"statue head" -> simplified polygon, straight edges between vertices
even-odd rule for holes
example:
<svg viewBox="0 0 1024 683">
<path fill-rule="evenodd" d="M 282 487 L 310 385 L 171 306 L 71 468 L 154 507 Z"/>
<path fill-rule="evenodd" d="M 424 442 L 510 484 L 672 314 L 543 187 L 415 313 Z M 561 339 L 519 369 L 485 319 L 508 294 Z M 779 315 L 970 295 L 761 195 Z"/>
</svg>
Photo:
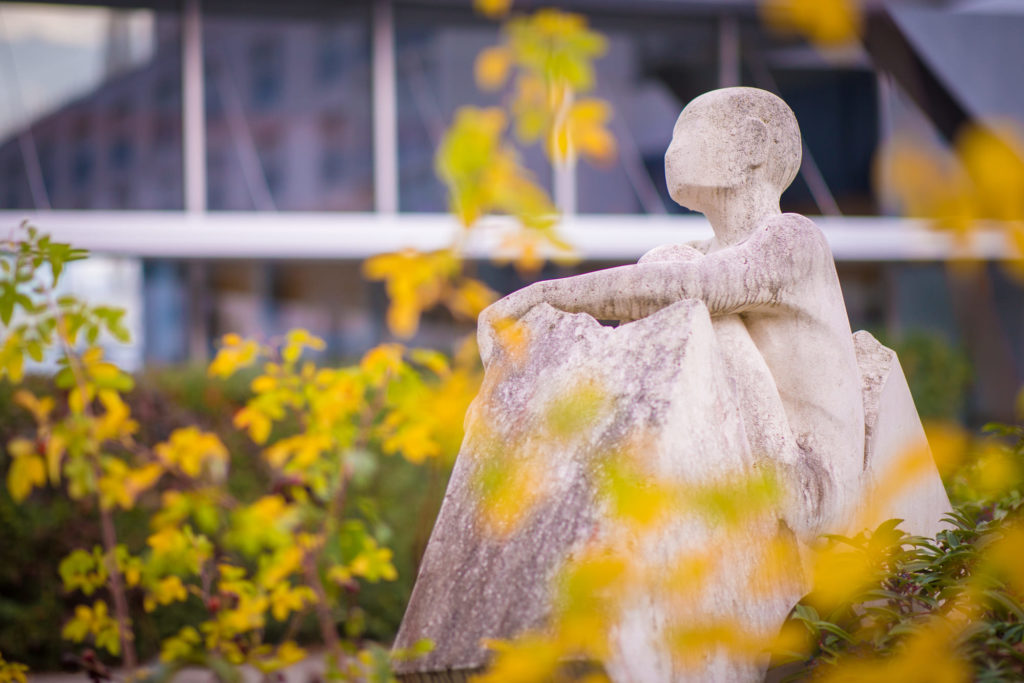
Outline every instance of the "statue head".
<svg viewBox="0 0 1024 683">
<path fill-rule="evenodd" d="M 801 160 L 801 137 L 795 116 L 783 100 L 771 93 L 755 88 L 736 87 L 710 91 L 692 100 L 681 113 L 674 127 L 672 140 L 665 156 L 665 173 L 670 196 L 678 203 L 690 209 L 706 212 L 711 204 L 729 194 L 751 191 L 759 193 L 772 192 L 777 199 L 797 175 Z"/>
</svg>

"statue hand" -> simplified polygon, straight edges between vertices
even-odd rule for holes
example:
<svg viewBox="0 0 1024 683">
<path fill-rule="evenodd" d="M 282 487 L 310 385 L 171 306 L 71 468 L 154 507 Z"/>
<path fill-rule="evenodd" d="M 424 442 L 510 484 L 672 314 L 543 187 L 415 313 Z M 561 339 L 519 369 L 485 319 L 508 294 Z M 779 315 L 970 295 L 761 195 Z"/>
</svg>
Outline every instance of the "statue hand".
<svg viewBox="0 0 1024 683">
<path fill-rule="evenodd" d="M 537 283 L 512 293 L 490 305 L 481 312 L 478 318 L 478 345 L 483 364 L 487 366 L 496 346 L 500 342 L 498 338 L 500 329 L 519 320 L 535 306 L 542 302 L 540 283 Z"/>
</svg>

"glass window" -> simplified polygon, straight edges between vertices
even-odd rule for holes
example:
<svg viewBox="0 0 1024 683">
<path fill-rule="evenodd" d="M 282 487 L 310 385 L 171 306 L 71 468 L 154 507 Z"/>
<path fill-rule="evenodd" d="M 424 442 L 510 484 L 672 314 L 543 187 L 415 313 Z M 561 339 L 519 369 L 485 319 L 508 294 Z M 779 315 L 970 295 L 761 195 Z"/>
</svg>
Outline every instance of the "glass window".
<svg viewBox="0 0 1024 683">
<path fill-rule="evenodd" d="M 369 2 L 288 5 L 286 10 L 276 3 L 255 3 L 236 13 L 228 3 L 204 3 L 204 38 L 206 86 L 208 205 L 211 210 L 324 210 L 367 211 L 373 208 L 371 58 Z M 338 156 L 344 163 L 324 163 L 326 153 Z"/>
<path fill-rule="evenodd" d="M 633 18 L 620 16 L 598 15 L 591 18 L 591 24 L 608 38 L 608 51 L 597 62 L 597 88 L 593 94 L 608 101 L 614 112 L 610 127 L 618 142 L 618 155 L 614 162 L 604 168 L 581 160 L 578 169 L 578 208 L 581 213 L 653 213 L 686 211 L 669 199 L 664 174 L 664 156 L 678 114 L 690 99 L 704 92 L 718 87 L 718 22 L 714 17 L 677 15 L 655 18 Z"/>
<path fill-rule="evenodd" d="M 0 200 L 2 209 L 182 209 L 182 185 L 180 87 L 181 80 L 179 19 L 177 13 L 149 10 L 38 4 L 0 3 L 0 136 Z"/>
<path fill-rule="evenodd" d="M 827 59 L 816 49 L 793 37 L 781 36 L 766 30 L 759 24 L 750 21 L 742 28 L 743 70 L 744 84 L 771 90 L 780 95 L 793 110 L 799 122 L 805 147 L 843 214 L 876 214 L 877 206 L 871 183 L 871 164 L 879 139 L 879 110 L 877 80 L 864 53 L 859 48 L 831 54 Z M 808 214 L 820 213 L 802 172 L 782 197 L 782 210 Z"/>
<path fill-rule="evenodd" d="M 446 190 L 434 172 L 434 155 L 441 137 L 453 120 L 458 106 L 493 106 L 499 104 L 498 94 L 480 92 L 475 85 L 473 69 L 475 58 L 479 51 L 498 42 L 498 25 L 465 11 L 397 7 L 396 12 L 396 51 L 400 210 L 416 212 L 442 212 L 448 209 Z M 551 191 L 551 168 L 538 144 L 521 150 L 524 165 L 534 173 L 536 180 Z"/>
</svg>

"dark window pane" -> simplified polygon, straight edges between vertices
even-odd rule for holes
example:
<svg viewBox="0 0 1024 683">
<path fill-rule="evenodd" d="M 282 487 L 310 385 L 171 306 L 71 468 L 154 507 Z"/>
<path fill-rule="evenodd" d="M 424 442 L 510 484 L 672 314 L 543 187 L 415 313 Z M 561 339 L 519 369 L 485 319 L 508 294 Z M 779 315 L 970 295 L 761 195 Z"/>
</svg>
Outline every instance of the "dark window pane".
<svg viewBox="0 0 1024 683">
<path fill-rule="evenodd" d="M 0 208 L 115 209 L 181 209 L 182 204 L 180 32 L 177 13 L 63 5 L 26 5 L 18 3 L 0 3 L 5 27 L 0 48 L 0 186 L 4 187 Z"/>
<path fill-rule="evenodd" d="M 400 207 L 402 211 L 441 212 L 448 210 L 446 190 L 434 172 L 434 155 L 441 136 L 452 123 L 456 109 L 464 105 L 493 106 L 500 104 L 500 95 L 479 92 L 474 82 L 473 67 L 477 52 L 498 42 L 498 29 L 494 23 L 483 20 L 469 12 L 399 7 L 396 13 L 397 86 L 398 94 L 398 132 Z M 521 150 L 524 164 L 532 171 L 540 184 L 550 190 L 551 167 L 538 144 Z"/>
<path fill-rule="evenodd" d="M 285 11 L 277 4 L 241 5 L 237 14 L 226 4 L 210 3 L 204 18 L 207 141 L 208 205 L 211 210 L 371 210 L 373 205 L 372 126 L 370 76 L 370 15 L 368 3 L 350 2 L 321 5 L 289 5 Z"/>
<path fill-rule="evenodd" d="M 690 99 L 717 86 L 717 20 L 706 16 L 638 17 L 597 15 L 591 19 L 594 27 L 608 38 L 608 51 L 597 63 L 597 88 L 593 94 L 608 101 L 615 112 L 610 127 L 619 144 L 617 159 L 607 167 L 580 161 L 578 174 L 578 208 L 581 213 L 683 212 L 668 196 L 664 174 L 664 156 L 678 114 Z"/>
</svg>

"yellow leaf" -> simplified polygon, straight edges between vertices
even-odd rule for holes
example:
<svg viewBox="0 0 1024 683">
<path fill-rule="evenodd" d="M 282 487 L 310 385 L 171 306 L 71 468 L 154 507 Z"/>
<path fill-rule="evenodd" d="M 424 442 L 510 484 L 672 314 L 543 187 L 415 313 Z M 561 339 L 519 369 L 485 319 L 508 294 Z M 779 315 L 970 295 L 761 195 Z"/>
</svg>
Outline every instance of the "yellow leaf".
<svg viewBox="0 0 1024 683">
<path fill-rule="evenodd" d="M 0 654 L 0 683 L 27 683 L 26 673 L 29 669 L 26 665 L 16 662 L 8 662 L 4 660 L 2 654 Z"/>
<path fill-rule="evenodd" d="M 138 425 L 135 421 L 130 419 L 130 410 L 117 392 L 110 390 L 102 390 L 98 392 L 98 397 L 105 410 L 104 414 L 95 422 L 94 437 L 99 441 L 124 439 L 137 431 Z"/>
<path fill-rule="evenodd" d="M 0 378 L 6 373 L 12 382 L 17 383 L 21 381 L 23 376 L 24 352 L 22 346 L 22 336 L 17 332 L 13 332 L 7 336 L 2 347 L 0 347 Z"/>
<path fill-rule="evenodd" d="M 389 379 L 397 375 L 404 366 L 403 358 L 404 346 L 397 344 L 383 344 L 369 350 L 362 358 L 360 362 L 360 368 L 367 376 L 371 385 L 380 387 Z"/>
<path fill-rule="evenodd" d="M 486 48 L 478 54 L 475 63 L 475 76 L 478 86 L 484 90 L 495 90 L 501 87 L 506 82 L 511 65 L 512 56 L 508 48 L 501 46 Z"/>
<path fill-rule="evenodd" d="M 507 14 L 512 4 L 512 0 L 473 0 L 474 8 L 479 12 L 490 18 L 498 18 Z"/>
<path fill-rule="evenodd" d="M 304 348 L 310 348 L 314 350 L 323 350 L 326 346 L 323 340 L 310 334 L 306 329 L 295 329 L 288 332 L 286 336 L 286 341 L 282 351 L 282 356 L 286 363 L 291 364 L 298 360 Z"/>
<path fill-rule="evenodd" d="M 769 27 L 784 33 L 799 33 L 817 45 L 827 47 L 845 45 L 857 39 L 862 29 L 862 17 L 858 4 L 853 0 L 763 0 L 760 6 L 762 16 Z"/>
<path fill-rule="evenodd" d="M 44 424 L 48 421 L 48 417 L 54 406 L 54 398 L 47 396 L 40 399 L 26 389 L 21 389 L 15 392 L 14 397 L 15 402 L 31 412 L 38 424 Z"/>
<path fill-rule="evenodd" d="M 530 633 L 517 638 L 513 643 L 497 641 L 489 641 L 485 643 L 489 648 L 496 651 L 492 664 L 484 674 L 475 676 L 470 680 L 474 683 L 531 683 L 554 680 L 554 676 L 559 667 L 563 653 L 557 642 L 544 634 Z"/>
<path fill-rule="evenodd" d="M 216 377 L 229 377 L 243 367 L 251 365 L 256 359 L 259 353 L 259 346 L 256 342 L 244 340 L 236 334 L 227 334 L 222 339 L 222 346 L 208 368 L 208 375 Z"/>
<path fill-rule="evenodd" d="M 587 97 L 574 103 L 569 116 L 569 129 L 572 140 L 572 146 L 576 152 L 592 160 L 607 164 L 614 160 L 616 153 L 616 142 L 606 125 L 612 114 L 610 105 L 602 100 Z"/>
<path fill-rule="evenodd" d="M 1024 146 L 1013 124 L 994 124 L 988 127 L 970 126 L 956 139 L 957 154 L 972 182 L 978 212 L 981 217 L 1002 221 L 1024 221 Z"/>
<path fill-rule="evenodd" d="M 192 426 L 185 428 L 180 428 L 172 432 L 168 441 L 158 444 L 153 450 L 164 466 L 176 468 L 189 477 L 196 478 L 205 470 L 216 476 L 222 475 L 228 459 L 228 451 L 216 434 L 200 431 L 197 427 Z M 240 426 L 236 415 L 236 426 Z"/>
<path fill-rule="evenodd" d="M 234 426 L 239 429 L 248 428 L 250 438 L 257 444 L 262 444 L 266 442 L 269 437 L 272 425 L 270 418 L 268 416 L 252 407 L 247 407 L 240 410 L 235 416 L 233 420 Z"/>
<path fill-rule="evenodd" d="M 172 575 L 163 578 L 150 587 L 144 599 L 144 610 L 151 613 L 158 605 L 167 605 L 186 600 L 188 596 L 187 590 L 178 576 Z"/>
<path fill-rule="evenodd" d="M 438 351 L 429 349 L 415 349 L 410 352 L 411 359 L 416 363 L 428 369 L 435 374 L 439 376 L 445 376 L 449 374 L 450 368 L 447 357 L 442 353 Z"/>
<path fill-rule="evenodd" d="M 24 455 L 20 457 L 15 457 L 9 468 L 7 476 L 7 488 L 15 502 L 22 502 L 31 492 L 34 487 L 42 487 L 46 481 L 46 467 L 42 458 L 37 455 Z"/>
<path fill-rule="evenodd" d="M 52 434 L 46 443 L 45 456 L 50 483 L 53 485 L 59 484 L 60 478 L 61 466 L 66 449 L 66 439 L 60 434 Z"/>
</svg>

